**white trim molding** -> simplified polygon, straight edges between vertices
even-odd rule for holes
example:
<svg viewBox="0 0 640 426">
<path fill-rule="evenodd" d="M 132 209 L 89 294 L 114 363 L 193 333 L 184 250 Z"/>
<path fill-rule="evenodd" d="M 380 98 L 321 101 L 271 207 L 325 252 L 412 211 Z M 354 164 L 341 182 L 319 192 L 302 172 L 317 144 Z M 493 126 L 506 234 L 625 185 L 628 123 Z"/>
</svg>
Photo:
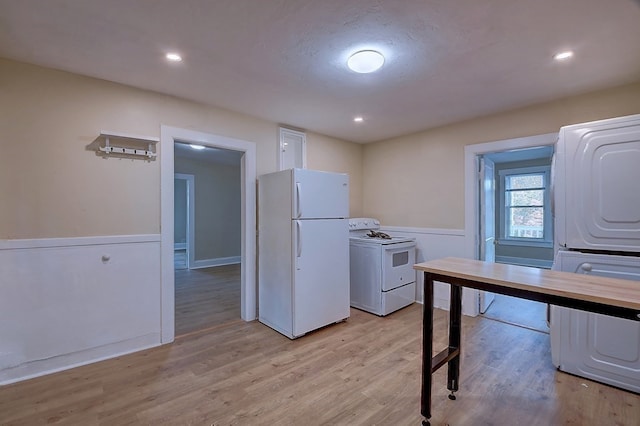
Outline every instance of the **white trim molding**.
<svg viewBox="0 0 640 426">
<path fill-rule="evenodd" d="M 191 269 L 195 263 L 195 176 L 192 174 L 188 174 L 174 173 L 174 179 L 181 179 L 186 181 L 187 185 L 187 242 L 184 248 L 187 250 L 187 268 Z"/>
<path fill-rule="evenodd" d="M 49 248 L 79 246 L 87 246 L 109 244 L 122 244 L 135 243 L 156 242 L 160 242 L 160 234 L 143 234 L 139 235 L 125 235 L 103 236 L 78 237 L 56 238 L 30 239 L 18 239 L 0 240 L 0 250 L 26 249 L 37 248 Z"/>
<path fill-rule="evenodd" d="M 196 144 L 239 151 L 243 153 L 241 160 L 241 318 L 248 322 L 257 318 L 256 249 L 256 143 L 192 130 L 162 125 L 160 141 L 161 201 L 161 232 L 162 282 L 161 303 L 162 343 L 173 342 L 175 334 L 175 301 L 174 294 L 175 284 L 173 255 L 174 233 L 174 146 L 176 142 Z"/>
</svg>

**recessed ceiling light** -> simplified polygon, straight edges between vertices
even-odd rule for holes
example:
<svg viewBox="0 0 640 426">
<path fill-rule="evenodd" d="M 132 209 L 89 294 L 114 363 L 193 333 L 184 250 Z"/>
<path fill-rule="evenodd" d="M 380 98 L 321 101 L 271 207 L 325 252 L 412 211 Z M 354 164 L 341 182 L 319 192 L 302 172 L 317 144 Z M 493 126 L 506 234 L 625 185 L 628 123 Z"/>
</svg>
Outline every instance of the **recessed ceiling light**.
<svg viewBox="0 0 640 426">
<path fill-rule="evenodd" d="M 560 52 L 555 55 L 554 54 L 554 59 L 558 61 L 560 61 L 568 59 L 572 57 L 574 53 L 571 51 L 562 51 L 564 52 Z"/>
<path fill-rule="evenodd" d="M 166 59 L 173 62 L 178 62 L 182 61 L 182 57 L 179 54 L 171 52 L 166 54 Z"/>
<path fill-rule="evenodd" d="M 350 56 L 347 62 L 348 67 L 353 71 L 359 73 L 371 73 L 381 68 L 385 61 L 384 56 L 379 52 L 372 50 L 363 50 L 358 52 L 357 52 Z"/>
<path fill-rule="evenodd" d="M 206 148 L 205 146 L 195 144 L 191 144 L 189 145 L 192 149 L 197 150 L 202 150 Z"/>
<path fill-rule="evenodd" d="M 359 116 L 357 117 L 356 117 L 352 120 L 355 122 L 363 122 L 364 118 L 363 120 L 363 117 Z"/>
</svg>

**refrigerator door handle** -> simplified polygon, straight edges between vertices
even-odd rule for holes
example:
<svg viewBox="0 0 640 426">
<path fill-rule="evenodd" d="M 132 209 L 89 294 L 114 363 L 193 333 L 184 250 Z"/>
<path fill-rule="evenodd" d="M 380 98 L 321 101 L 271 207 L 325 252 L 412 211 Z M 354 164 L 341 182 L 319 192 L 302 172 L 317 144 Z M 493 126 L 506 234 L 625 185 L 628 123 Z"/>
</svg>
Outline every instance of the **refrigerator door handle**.
<svg viewBox="0 0 640 426">
<path fill-rule="evenodd" d="M 555 151 L 552 156 L 551 162 L 550 173 L 550 205 L 551 213 L 552 217 L 555 217 L 555 182 L 556 176 L 555 178 L 556 170 L 556 156 Z"/>
<path fill-rule="evenodd" d="M 302 254 L 301 231 L 301 223 L 298 219 L 296 222 L 296 269 L 299 270 L 300 268 L 298 263 L 300 258 Z"/>
<path fill-rule="evenodd" d="M 300 196 L 301 190 L 301 184 L 300 182 L 296 182 L 296 218 L 300 218 L 302 213 L 301 210 Z"/>
</svg>

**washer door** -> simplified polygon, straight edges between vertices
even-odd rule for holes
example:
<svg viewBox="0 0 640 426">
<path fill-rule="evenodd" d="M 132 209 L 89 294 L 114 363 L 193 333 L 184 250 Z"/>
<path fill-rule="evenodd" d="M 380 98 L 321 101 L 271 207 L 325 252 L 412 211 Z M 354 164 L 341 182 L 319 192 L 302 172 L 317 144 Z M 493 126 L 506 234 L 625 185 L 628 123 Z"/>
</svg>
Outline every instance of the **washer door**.
<svg viewBox="0 0 640 426">
<path fill-rule="evenodd" d="M 571 309 L 552 306 L 551 315 L 551 339 L 552 361 L 560 370 L 640 393 L 640 322 L 623 319 Z M 559 251 L 556 256 L 555 270 L 637 281 L 640 287 L 640 258 L 629 256 L 615 256 Z"/>
</svg>

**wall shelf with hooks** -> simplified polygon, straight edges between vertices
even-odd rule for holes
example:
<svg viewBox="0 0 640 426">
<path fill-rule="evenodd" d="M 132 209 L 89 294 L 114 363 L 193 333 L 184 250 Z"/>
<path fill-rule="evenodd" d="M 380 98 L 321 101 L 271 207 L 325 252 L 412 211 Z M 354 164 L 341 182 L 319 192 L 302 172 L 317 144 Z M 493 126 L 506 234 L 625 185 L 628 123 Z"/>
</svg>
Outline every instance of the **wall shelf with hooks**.
<svg viewBox="0 0 640 426">
<path fill-rule="evenodd" d="M 104 144 L 100 144 L 98 150 L 106 157 L 114 155 L 117 156 L 135 156 L 144 157 L 150 160 L 154 160 L 157 155 L 155 149 L 155 145 L 159 142 L 159 138 L 133 135 L 114 132 L 100 131 L 100 139 L 104 139 Z"/>
</svg>

